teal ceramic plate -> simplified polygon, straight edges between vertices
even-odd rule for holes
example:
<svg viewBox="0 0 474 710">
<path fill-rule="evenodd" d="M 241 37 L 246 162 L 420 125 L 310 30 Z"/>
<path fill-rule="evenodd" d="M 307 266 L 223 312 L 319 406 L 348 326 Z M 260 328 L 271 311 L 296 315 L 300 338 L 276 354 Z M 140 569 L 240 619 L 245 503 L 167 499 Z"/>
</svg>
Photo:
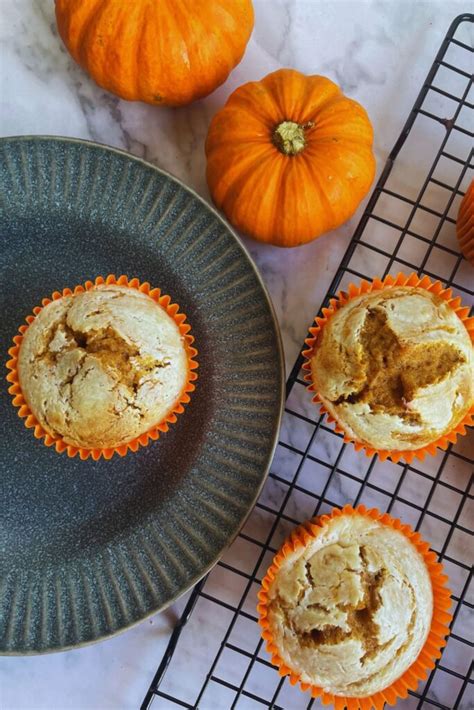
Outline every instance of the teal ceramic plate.
<svg viewBox="0 0 474 710">
<path fill-rule="evenodd" d="M 82 141 L 59 138 L 25 137 L 0 140 L 1 276 L 2 300 L 1 335 L 3 359 L 19 325 L 45 295 L 108 273 L 123 274 L 149 282 L 171 295 L 189 318 L 199 352 L 199 381 L 189 407 L 167 434 L 137 453 L 98 462 L 70 459 L 44 446 L 23 425 L 11 403 L 4 377 L 0 392 L 0 476 L 1 498 L 0 553 L 0 649 L 5 653 L 36 653 L 79 645 L 111 635 L 166 607 L 208 571 L 238 532 L 261 490 L 274 449 L 281 415 L 283 387 L 282 351 L 276 321 L 266 290 L 248 254 L 220 217 L 194 193 L 164 172 L 126 153 Z"/>
</svg>

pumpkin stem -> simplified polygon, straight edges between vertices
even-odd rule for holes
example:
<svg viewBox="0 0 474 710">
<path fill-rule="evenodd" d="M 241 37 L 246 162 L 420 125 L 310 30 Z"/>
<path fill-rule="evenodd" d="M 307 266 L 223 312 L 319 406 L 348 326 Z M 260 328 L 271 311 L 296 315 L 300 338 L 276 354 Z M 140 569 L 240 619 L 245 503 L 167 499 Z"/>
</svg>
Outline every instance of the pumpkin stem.
<svg viewBox="0 0 474 710">
<path fill-rule="evenodd" d="M 284 155 L 291 156 L 296 155 L 302 151 L 306 145 L 305 130 L 314 126 L 314 122 L 310 121 L 302 125 L 292 121 L 284 121 L 275 128 L 273 135 L 273 141 L 276 146 Z"/>
</svg>

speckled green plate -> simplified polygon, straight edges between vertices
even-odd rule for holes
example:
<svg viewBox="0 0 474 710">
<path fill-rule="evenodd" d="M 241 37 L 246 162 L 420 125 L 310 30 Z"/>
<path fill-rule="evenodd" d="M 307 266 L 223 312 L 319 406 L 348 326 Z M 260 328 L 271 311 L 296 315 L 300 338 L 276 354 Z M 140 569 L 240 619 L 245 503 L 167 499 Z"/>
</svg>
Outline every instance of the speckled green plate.
<svg viewBox="0 0 474 710">
<path fill-rule="evenodd" d="M 83 141 L 58 138 L 26 137 L 0 140 L 1 277 L 2 301 L 0 328 L 4 361 L 12 338 L 24 318 L 44 296 L 101 274 L 123 273 L 161 287 L 188 315 L 199 351 L 199 381 L 190 405 L 172 428 L 156 442 L 124 458 L 98 462 L 69 459 L 42 445 L 23 425 L 11 403 L 4 376 L 0 407 L 0 650 L 6 653 L 36 653 L 84 644 L 118 632 L 168 605 L 208 571 L 237 533 L 253 505 L 265 479 L 277 437 L 283 398 L 282 352 L 276 321 L 267 293 L 249 255 L 221 218 L 194 193 L 162 171 L 125 153 Z"/>
</svg>

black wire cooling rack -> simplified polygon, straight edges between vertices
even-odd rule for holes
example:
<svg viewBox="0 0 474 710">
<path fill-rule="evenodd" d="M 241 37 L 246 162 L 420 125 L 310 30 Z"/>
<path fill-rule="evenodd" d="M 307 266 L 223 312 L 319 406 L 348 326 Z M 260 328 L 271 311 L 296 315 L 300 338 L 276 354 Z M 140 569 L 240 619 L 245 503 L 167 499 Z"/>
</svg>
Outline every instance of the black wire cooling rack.
<svg viewBox="0 0 474 710">
<path fill-rule="evenodd" d="M 453 600 L 452 632 L 442 657 L 426 681 L 399 703 L 399 708 L 474 708 L 472 647 L 473 643 L 474 589 L 470 589 L 474 508 L 472 489 L 474 437 L 470 434 L 444 452 L 412 464 L 384 462 L 357 452 L 330 428 L 310 399 L 301 376 L 302 357 L 298 358 L 287 382 L 287 400 L 280 440 L 267 482 L 257 505 L 237 539 L 211 573 L 194 588 L 144 700 L 141 709 L 198 708 L 202 710 L 280 708 L 292 710 L 318 708 L 320 703 L 283 680 L 270 662 L 260 637 L 256 614 L 258 586 L 277 548 L 295 525 L 336 505 L 365 503 L 400 517 L 429 539 L 450 577 Z M 455 236 L 455 222 L 460 200 L 473 176 L 473 48 L 468 44 L 474 15 L 464 13 L 452 23 L 401 134 L 394 147 L 322 305 L 352 281 L 390 273 L 418 271 L 446 284 L 467 303 L 473 303 L 474 271 L 459 254 Z"/>
</svg>

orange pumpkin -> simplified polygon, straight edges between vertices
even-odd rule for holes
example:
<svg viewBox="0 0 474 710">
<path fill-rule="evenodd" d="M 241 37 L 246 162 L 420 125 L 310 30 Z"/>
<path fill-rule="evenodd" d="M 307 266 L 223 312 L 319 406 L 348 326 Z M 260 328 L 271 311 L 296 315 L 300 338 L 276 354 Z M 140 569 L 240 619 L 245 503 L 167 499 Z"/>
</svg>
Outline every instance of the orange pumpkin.
<svg viewBox="0 0 474 710">
<path fill-rule="evenodd" d="M 251 0 L 107 0 L 56 0 L 56 16 L 59 33 L 72 57 L 86 70 L 99 85 L 125 99 L 174 106 L 185 104 L 210 93 L 225 81 L 232 69 L 240 62 L 253 28 L 254 16 Z"/>
<path fill-rule="evenodd" d="M 356 102 L 344 96 L 336 84 L 323 76 L 307 76 L 290 69 L 281 69 L 256 82 L 249 83 L 237 89 L 212 120 L 206 141 L 207 179 L 212 198 L 234 226 L 257 240 L 287 247 L 303 244 L 340 225 L 350 218 L 369 189 L 375 175 L 375 161 L 372 150 L 373 130 L 365 110 Z"/>
<path fill-rule="evenodd" d="M 474 179 L 471 183 L 462 200 L 459 211 L 456 226 L 457 239 L 462 253 L 472 266 L 474 266 Z"/>
</svg>

